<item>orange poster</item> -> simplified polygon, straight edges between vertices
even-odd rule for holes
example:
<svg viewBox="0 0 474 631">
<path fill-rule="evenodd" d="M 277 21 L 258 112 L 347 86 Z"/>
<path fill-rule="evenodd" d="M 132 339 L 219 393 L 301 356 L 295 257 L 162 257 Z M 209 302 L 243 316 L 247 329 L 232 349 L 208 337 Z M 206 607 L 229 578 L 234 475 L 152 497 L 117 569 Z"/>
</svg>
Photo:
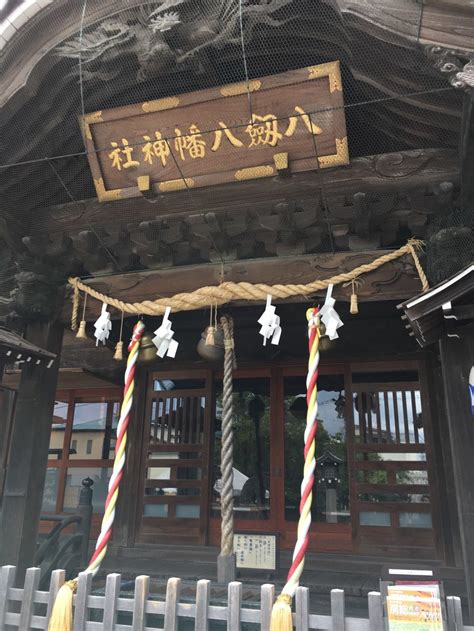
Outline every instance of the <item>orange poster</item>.
<svg viewBox="0 0 474 631">
<path fill-rule="evenodd" d="M 387 611 L 390 631 L 443 631 L 441 601 L 439 595 L 439 589 L 437 585 L 406 585 L 402 586 L 388 586 Z"/>
</svg>

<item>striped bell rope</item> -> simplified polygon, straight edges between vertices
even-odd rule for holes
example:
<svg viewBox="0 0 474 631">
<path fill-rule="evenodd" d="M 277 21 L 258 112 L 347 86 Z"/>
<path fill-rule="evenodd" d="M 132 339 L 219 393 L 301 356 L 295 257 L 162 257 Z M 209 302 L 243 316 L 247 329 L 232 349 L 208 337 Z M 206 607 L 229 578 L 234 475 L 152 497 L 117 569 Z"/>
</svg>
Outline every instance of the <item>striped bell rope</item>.
<svg viewBox="0 0 474 631">
<path fill-rule="evenodd" d="M 270 626 L 270 631 L 291 631 L 293 627 L 292 621 L 291 604 L 300 580 L 305 565 L 305 557 L 309 542 L 309 534 L 312 518 L 311 513 L 316 462 L 315 458 L 318 408 L 317 397 L 317 383 L 319 367 L 319 359 L 320 321 L 318 308 L 312 308 L 307 310 L 309 349 L 308 369 L 306 383 L 307 412 L 304 439 L 304 458 L 303 479 L 301 485 L 300 513 L 297 531 L 297 539 L 294 550 L 292 563 L 287 576 L 287 580 L 273 607 Z"/>
<path fill-rule="evenodd" d="M 118 421 L 114 463 L 111 477 L 109 482 L 101 528 L 94 552 L 85 571 L 96 575 L 106 554 L 109 541 L 111 537 L 120 485 L 123 475 L 126 457 L 127 431 L 130 419 L 134 392 L 136 367 L 140 342 L 145 329 L 144 323 L 140 320 L 135 324 L 128 348 L 129 352 L 124 379 L 124 388 L 119 421 Z M 70 631 L 72 627 L 72 617 L 73 595 L 77 587 L 77 578 L 67 582 L 62 586 L 57 595 L 48 627 L 48 631 Z"/>
</svg>

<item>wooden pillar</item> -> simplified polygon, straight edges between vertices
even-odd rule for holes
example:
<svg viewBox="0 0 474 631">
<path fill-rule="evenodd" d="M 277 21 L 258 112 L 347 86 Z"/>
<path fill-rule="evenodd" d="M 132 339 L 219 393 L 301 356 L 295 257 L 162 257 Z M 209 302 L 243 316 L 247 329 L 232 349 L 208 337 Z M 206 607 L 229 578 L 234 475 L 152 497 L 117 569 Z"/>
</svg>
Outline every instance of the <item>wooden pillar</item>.
<svg viewBox="0 0 474 631">
<path fill-rule="evenodd" d="M 57 381 L 59 358 L 63 334 L 63 325 L 56 322 L 34 323 L 28 327 L 27 339 L 46 350 L 55 353 L 59 356 L 49 369 L 44 366 L 37 366 L 32 362 L 23 366 L 12 425 L 9 456 L 4 485 L 4 494 L 0 517 L 0 565 L 10 564 L 18 566 L 20 581 L 26 567 L 31 566 L 35 555 L 37 535 L 47 464 L 51 426 Z"/>
<path fill-rule="evenodd" d="M 453 465 L 456 496 L 460 530 L 461 543 L 470 617 L 470 622 L 474 624 L 474 491 L 472 463 L 474 452 L 474 419 L 471 413 L 471 405 L 468 384 L 469 372 L 474 362 L 474 334 L 458 338 L 445 338 L 440 341 L 442 367 Z"/>
<path fill-rule="evenodd" d="M 6 467 L 9 444 L 13 412 L 14 408 L 16 392 L 10 389 L 4 388 L 0 385 L 0 511 L 2 505 L 4 481 L 5 479 Z"/>
</svg>

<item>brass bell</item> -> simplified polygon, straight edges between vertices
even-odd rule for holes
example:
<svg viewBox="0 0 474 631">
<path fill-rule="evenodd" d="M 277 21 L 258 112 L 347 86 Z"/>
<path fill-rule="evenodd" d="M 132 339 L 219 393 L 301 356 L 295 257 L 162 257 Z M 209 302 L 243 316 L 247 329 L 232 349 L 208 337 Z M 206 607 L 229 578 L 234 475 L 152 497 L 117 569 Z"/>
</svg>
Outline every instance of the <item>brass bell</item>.
<svg viewBox="0 0 474 631">
<path fill-rule="evenodd" d="M 326 327 L 322 322 L 320 325 L 320 332 L 319 349 L 324 352 L 327 352 L 334 348 L 335 345 L 333 340 L 330 340 L 326 335 Z"/>
<path fill-rule="evenodd" d="M 222 361 L 224 357 L 224 336 L 222 328 L 219 324 L 216 328 L 212 327 L 206 327 L 202 334 L 197 346 L 197 352 L 202 358 L 208 361 Z M 209 329 L 212 328 L 213 335 L 211 337 Z M 213 344 L 208 343 L 213 339 Z"/>
<path fill-rule="evenodd" d="M 143 365 L 150 364 L 156 361 L 157 357 L 157 350 L 153 342 L 153 335 L 149 333 L 145 333 L 141 338 L 137 361 L 139 364 Z"/>
</svg>

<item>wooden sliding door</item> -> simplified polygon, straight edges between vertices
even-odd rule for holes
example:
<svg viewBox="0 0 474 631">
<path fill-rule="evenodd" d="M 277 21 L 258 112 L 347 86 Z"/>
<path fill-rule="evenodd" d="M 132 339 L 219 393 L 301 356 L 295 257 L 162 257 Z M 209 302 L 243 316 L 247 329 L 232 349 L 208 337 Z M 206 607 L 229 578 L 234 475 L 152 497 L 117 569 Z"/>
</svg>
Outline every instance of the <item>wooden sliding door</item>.
<svg viewBox="0 0 474 631">
<path fill-rule="evenodd" d="M 396 360 L 384 363 L 327 363 L 321 366 L 318 384 L 318 412 L 317 459 L 310 543 L 311 550 L 398 557 L 439 558 L 437 538 L 439 513 L 437 483 L 431 441 L 428 398 L 419 377 L 421 373 L 420 362 Z M 146 399 L 135 541 L 139 543 L 160 543 L 219 544 L 221 485 L 220 455 L 222 428 L 222 382 L 220 373 L 183 371 L 174 375 L 149 374 Z M 273 533 L 279 535 L 279 547 L 289 549 L 294 546 L 298 519 L 306 409 L 306 366 L 273 366 L 238 370 L 234 376 L 234 462 L 233 481 L 235 531 Z"/>
<path fill-rule="evenodd" d="M 183 379 L 183 372 L 176 380 L 169 374 L 152 373 L 149 378 L 147 393 L 143 446 L 141 495 L 139 505 L 137 541 L 145 543 L 177 542 L 188 543 L 205 543 L 208 518 L 208 479 L 210 412 L 210 387 L 205 373 L 195 374 Z"/>
<path fill-rule="evenodd" d="M 372 371 L 369 365 L 356 365 L 352 371 L 352 390 L 351 403 L 354 428 L 354 436 L 352 456 L 351 497 L 354 513 L 354 532 L 358 551 L 365 554 L 382 554 L 388 556 L 424 558 L 436 558 L 433 519 L 432 494 L 435 489 L 434 481 L 429 478 L 431 457 L 428 411 L 425 407 L 418 375 L 417 364 L 396 371 L 393 363 L 384 371 Z"/>
</svg>

